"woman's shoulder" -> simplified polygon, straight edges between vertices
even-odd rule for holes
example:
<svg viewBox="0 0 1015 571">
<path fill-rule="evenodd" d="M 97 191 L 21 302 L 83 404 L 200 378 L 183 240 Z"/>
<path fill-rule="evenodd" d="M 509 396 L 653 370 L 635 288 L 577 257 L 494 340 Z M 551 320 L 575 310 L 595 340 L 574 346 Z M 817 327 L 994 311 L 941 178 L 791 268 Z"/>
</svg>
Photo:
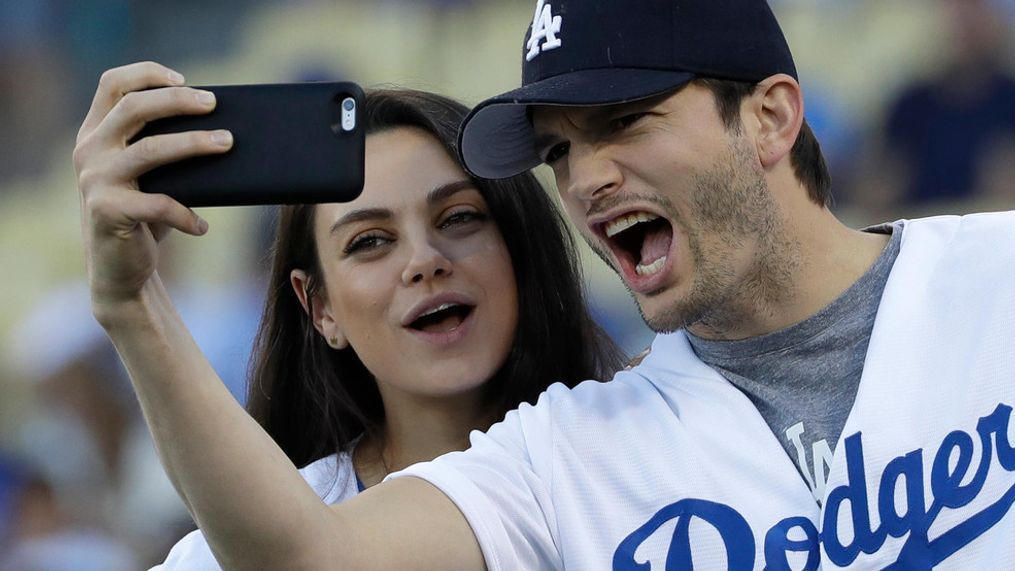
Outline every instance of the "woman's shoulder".
<svg viewBox="0 0 1015 571">
<path fill-rule="evenodd" d="M 324 457 L 313 462 L 298 471 L 325 503 L 332 504 L 343 501 L 357 494 L 358 490 L 355 472 L 353 466 L 351 455 L 345 451 Z"/>
</svg>

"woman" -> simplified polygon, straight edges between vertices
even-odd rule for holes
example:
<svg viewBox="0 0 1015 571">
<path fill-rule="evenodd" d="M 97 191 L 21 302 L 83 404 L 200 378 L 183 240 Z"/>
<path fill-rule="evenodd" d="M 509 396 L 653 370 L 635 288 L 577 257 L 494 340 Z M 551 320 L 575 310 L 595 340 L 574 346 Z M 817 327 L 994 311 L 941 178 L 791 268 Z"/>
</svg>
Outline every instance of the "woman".
<svg viewBox="0 0 1015 571">
<path fill-rule="evenodd" d="M 364 112 L 367 135 L 366 183 L 362 196 L 350 203 L 287 207 L 281 212 L 269 292 L 258 341 L 249 405 L 251 413 L 295 466 L 309 465 L 301 473 L 323 500 L 338 503 L 377 483 L 391 472 L 466 446 L 470 430 L 484 429 L 522 402 L 532 402 L 551 380 L 574 384 L 586 378 L 605 378 L 620 366 L 619 352 L 590 319 L 585 309 L 573 245 L 561 219 L 531 174 L 499 182 L 470 179 L 454 158 L 457 128 L 467 109 L 438 95 L 407 91 L 379 91 L 367 95 Z M 90 263 L 96 314 L 124 355 L 171 478 L 177 467 L 163 450 L 174 445 L 173 431 L 160 428 L 156 407 L 146 400 L 151 375 L 132 367 L 127 328 L 120 326 L 149 289 L 161 311 L 171 312 L 152 266 L 157 228 L 145 235 L 142 208 L 132 212 L 124 200 L 140 198 L 128 185 L 146 165 L 134 164 L 112 175 L 113 166 L 130 162 L 131 146 L 124 146 L 140 123 L 124 120 L 125 110 L 101 86 L 92 112 L 84 123 L 75 156 L 87 215 L 86 239 L 116 218 L 141 236 L 142 246 L 123 255 L 125 271 L 104 280 Z M 165 567 L 191 568 L 215 565 L 201 532 L 193 532 L 172 550 Z M 169 81 L 174 97 L 132 103 L 134 113 L 200 112 L 205 109 L 179 105 L 180 82 Z M 179 229 L 203 234 L 201 224 L 179 205 L 163 203 L 147 219 L 176 222 Z M 136 64 L 132 86 L 161 87 L 167 74 L 154 64 Z M 203 492 L 174 481 L 201 526 L 207 516 L 189 500 Z M 192 146 L 167 150 L 170 159 L 216 148 Z M 113 187 L 122 200 L 94 198 Z M 184 330 L 176 330 L 177 345 L 191 345 Z M 90 175 L 98 170 L 107 177 L 100 186 Z M 127 299 L 109 303 L 111 289 L 121 298 L 127 288 Z"/>
</svg>

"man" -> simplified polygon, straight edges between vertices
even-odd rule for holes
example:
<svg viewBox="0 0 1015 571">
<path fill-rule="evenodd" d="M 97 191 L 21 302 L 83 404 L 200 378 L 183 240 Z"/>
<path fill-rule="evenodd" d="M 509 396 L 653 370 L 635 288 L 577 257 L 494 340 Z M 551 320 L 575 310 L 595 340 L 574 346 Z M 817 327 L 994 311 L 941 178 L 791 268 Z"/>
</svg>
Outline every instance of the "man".
<svg viewBox="0 0 1015 571">
<path fill-rule="evenodd" d="M 342 505 L 325 507 L 273 443 L 220 388 L 172 314 L 141 323 L 142 341 L 121 340 L 118 349 L 134 367 L 135 384 L 164 457 L 219 561 L 232 567 L 594 569 L 987 568 L 1015 559 L 1015 335 L 1015 217 L 1012 213 L 901 222 L 861 233 L 842 226 L 826 208 L 829 184 L 817 143 L 804 123 L 803 102 L 790 51 L 764 0 L 539 1 L 523 49 L 523 87 L 479 105 L 463 128 L 460 152 L 477 176 L 501 177 L 545 161 L 553 167 L 563 203 L 584 236 L 630 287 L 648 323 L 660 332 L 644 362 L 609 382 L 550 388 L 535 406 L 522 406 L 484 434 L 473 432 L 470 449 L 410 467 Z M 124 203 L 84 198 L 90 264 L 120 269 L 116 235 L 104 230 L 121 213 L 196 234 L 205 231 L 192 211 L 141 193 L 121 193 Z M 165 70 L 148 67 L 151 78 L 109 76 L 101 93 L 112 97 L 142 86 L 165 85 Z M 199 138 L 183 150 L 148 148 L 151 163 L 202 150 Z"/>
<path fill-rule="evenodd" d="M 504 177 L 544 161 L 553 168 L 562 202 L 586 240 L 625 281 L 649 326 L 660 333 L 644 363 L 607 384 L 547 393 L 535 408 L 524 408 L 473 441 L 473 450 L 405 471 L 441 487 L 468 519 L 490 566 L 513 559 L 531 567 L 613 568 L 811 568 L 821 567 L 987 568 L 1015 554 L 1015 421 L 1015 334 L 1012 213 L 902 222 L 862 232 L 845 228 L 828 209 L 830 180 L 817 142 L 804 122 L 803 101 L 790 51 L 764 0 L 661 1 L 538 2 L 524 50 L 523 87 L 479 104 L 462 129 L 461 154 L 468 168 L 481 177 Z M 982 246 L 996 244 L 989 259 Z"/>
</svg>

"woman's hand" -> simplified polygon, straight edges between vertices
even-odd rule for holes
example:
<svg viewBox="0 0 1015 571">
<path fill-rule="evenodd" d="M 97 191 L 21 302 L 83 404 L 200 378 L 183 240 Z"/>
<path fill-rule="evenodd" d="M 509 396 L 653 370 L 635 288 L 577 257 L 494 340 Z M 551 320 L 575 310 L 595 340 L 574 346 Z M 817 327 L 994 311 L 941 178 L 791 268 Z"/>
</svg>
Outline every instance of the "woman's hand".
<svg viewBox="0 0 1015 571">
<path fill-rule="evenodd" d="M 227 131 L 196 131 L 153 136 L 131 142 L 147 122 L 168 116 L 209 113 L 215 106 L 214 94 L 184 86 L 183 76 L 154 62 L 141 62 L 109 70 L 102 75 L 91 107 L 79 131 L 74 152 L 74 162 L 81 205 L 86 262 L 92 296 L 93 310 L 101 322 L 107 311 L 122 303 L 137 300 L 143 288 L 155 275 L 158 242 L 172 228 L 191 235 L 204 235 L 208 224 L 191 210 L 165 195 L 146 194 L 138 190 L 137 177 L 158 166 L 188 157 L 226 152 L 232 147 L 232 135 Z"/>
</svg>

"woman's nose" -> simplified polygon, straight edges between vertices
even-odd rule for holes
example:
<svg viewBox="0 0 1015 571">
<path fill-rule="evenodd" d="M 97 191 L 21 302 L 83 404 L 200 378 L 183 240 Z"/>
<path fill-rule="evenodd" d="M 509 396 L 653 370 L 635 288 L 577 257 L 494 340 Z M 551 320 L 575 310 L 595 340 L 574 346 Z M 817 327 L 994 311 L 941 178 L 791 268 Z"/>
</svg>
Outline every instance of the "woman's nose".
<svg viewBox="0 0 1015 571">
<path fill-rule="evenodd" d="M 452 271 L 452 264 L 440 249 L 430 242 L 424 242 L 414 249 L 412 255 L 403 272 L 403 283 L 409 285 L 426 281 L 439 277 L 450 275 Z"/>
</svg>

